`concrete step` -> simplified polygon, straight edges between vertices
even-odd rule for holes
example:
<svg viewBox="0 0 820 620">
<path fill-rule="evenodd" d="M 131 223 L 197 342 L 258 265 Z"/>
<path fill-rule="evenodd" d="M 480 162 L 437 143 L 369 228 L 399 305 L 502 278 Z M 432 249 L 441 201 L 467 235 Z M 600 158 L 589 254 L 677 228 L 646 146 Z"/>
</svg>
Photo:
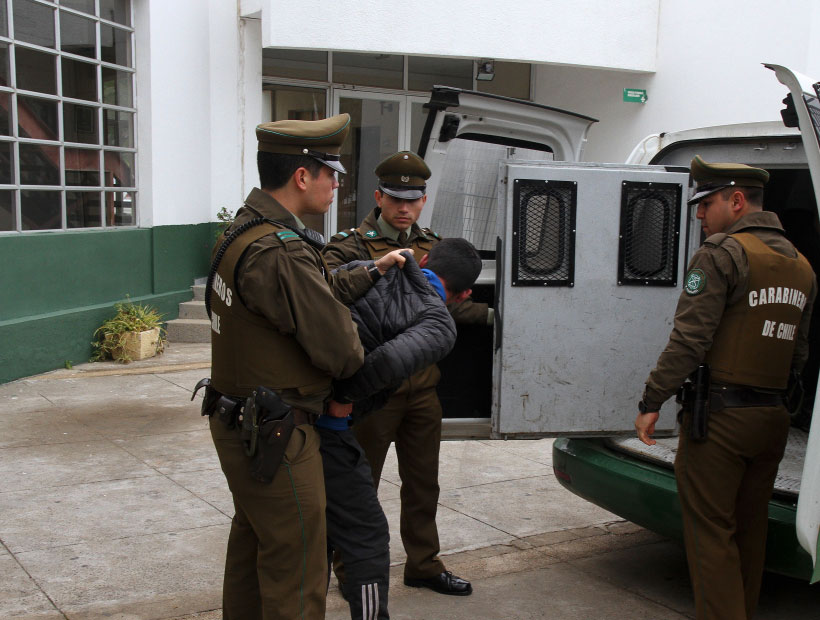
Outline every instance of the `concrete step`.
<svg viewBox="0 0 820 620">
<path fill-rule="evenodd" d="M 205 291 L 205 284 L 203 283 L 201 284 L 195 284 L 191 287 L 194 295 L 193 301 L 204 301 Z"/>
<path fill-rule="evenodd" d="M 208 320 L 208 317 L 204 301 L 192 300 L 194 301 L 183 302 L 179 304 L 179 319 L 195 319 Z"/>
<path fill-rule="evenodd" d="M 188 342 L 189 343 L 206 343 L 210 342 L 210 321 L 206 319 L 188 319 L 182 318 L 168 321 L 167 326 L 167 338 L 169 342 L 174 343 Z"/>
</svg>

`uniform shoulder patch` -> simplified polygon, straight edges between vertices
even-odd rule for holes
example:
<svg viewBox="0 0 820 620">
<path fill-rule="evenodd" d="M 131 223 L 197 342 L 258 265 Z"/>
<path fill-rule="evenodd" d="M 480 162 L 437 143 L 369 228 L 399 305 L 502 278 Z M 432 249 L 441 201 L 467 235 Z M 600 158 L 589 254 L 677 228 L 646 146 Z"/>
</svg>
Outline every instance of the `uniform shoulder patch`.
<svg viewBox="0 0 820 620">
<path fill-rule="evenodd" d="M 370 229 L 372 230 L 368 230 L 365 234 L 366 237 L 370 238 L 374 238 L 378 236 L 378 232 L 375 230 Z"/>
<path fill-rule="evenodd" d="M 699 268 L 692 269 L 686 274 L 684 282 L 684 290 L 688 295 L 693 296 L 700 294 L 704 289 L 706 285 L 706 274 Z"/>
<path fill-rule="evenodd" d="M 291 241 L 295 239 L 300 239 L 299 235 L 294 232 L 290 230 L 283 230 L 285 231 L 280 231 L 275 234 L 281 241 L 286 242 Z"/>
</svg>

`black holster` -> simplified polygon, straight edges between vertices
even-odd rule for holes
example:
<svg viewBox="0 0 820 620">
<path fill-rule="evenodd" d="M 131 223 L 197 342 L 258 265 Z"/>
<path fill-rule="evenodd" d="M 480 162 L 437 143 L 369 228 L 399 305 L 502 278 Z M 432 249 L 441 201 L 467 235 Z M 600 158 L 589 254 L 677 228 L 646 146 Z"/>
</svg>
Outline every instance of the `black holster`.
<svg viewBox="0 0 820 620">
<path fill-rule="evenodd" d="M 294 419 L 290 406 L 283 402 L 277 393 L 260 385 L 246 400 L 241 417 L 241 427 L 240 436 L 245 446 L 246 453 L 251 460 L 250 473 L 253 479 L 263 482 L 272 481 L 283 459 L 285 451 L 295 426 Z"/>
<path fill-rule="evenodd" d="M 710 410 L 710 390 L 711 386 L 709 365 L 704 363 L 700 365 L 685 383 L 679 389 L 676 400 L 684 409 L 691 412 L 691 420 L 687 435 L 694 441 L 705 441 L 708 433 L 708 422 Z"/>
</svg>

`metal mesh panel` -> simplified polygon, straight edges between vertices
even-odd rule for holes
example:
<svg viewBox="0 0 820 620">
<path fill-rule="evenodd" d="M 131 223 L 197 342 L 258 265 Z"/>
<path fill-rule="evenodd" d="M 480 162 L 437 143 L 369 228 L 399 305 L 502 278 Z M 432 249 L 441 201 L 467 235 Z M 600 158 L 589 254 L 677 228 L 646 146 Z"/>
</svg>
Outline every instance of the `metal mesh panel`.
<svg viewBox="0 0 820 620">
<path fill-rule="evenodd" d="M 559 181 L 541 181 L 516 179 L 514 190 L 513 219 L 513 263 L 512 286 L 538 285 L 555 286 L 574 286 L 574 261 L 575 217 L 577 198 L 577 186 L 575 182 Z"/>
<path fill-rule="evenodd" d="M 678 184 L 631 182 L 623 182 L 621 212 L 618 284 L 634 284 L 676 286 L 680 215 L 679 209 L 682 187 Z"/>
<path fill-rule="evenodd" d="M 478 250 L 494 250 L 497 233 L 497 194 L 499 162 L 505 159 L 552 160 L 552 153 L 456 138 L 450 142 L 431 221 L 431 228 L 443 237 L 463 237 L 472 242 Z"/>
</svg>

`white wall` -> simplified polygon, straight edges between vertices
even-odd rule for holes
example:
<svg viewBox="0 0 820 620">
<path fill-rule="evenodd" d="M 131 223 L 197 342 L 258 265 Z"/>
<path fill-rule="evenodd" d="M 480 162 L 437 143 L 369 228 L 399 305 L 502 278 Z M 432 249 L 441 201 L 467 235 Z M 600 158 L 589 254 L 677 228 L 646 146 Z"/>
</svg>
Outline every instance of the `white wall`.
<svg viewBox="0 0 820 620">
<path fill-rule="evenodd" d="M 257 182 L 255 178 L 246 179 L 247 150 L 256 151 L 253 127 L 261 116 L 261 49 L 259 20 L 239 20 L 237 4 L 221 0 L 174 0 L 142 0 L 136 2 L 138 139 L 140 226 L 200 223 L 213 220 L 222 205 L 234 211 L 241 205 L 246 190 Z M 251 164 L 252 178 L 256 174 L 254 160 Z"/>
<path fill-rule="evenodd" d="M 774 62 L 820 78 L 820 1 L 792 0 L 782 5 L 766 0 L 585 0 L 571 3 L 561 0 L 522 0 L 503 7 L 487 1 L 450 0 L 443 8 L 430 0 L 413 3 L 367 0 L 339 0 L 331 10 L 318 0 L 289 7 L 270 0 L 174 0 L 135 0 L 136 23 L 140 222 L 141 226 L 198 223 L 213 220 L 220 206 L 235 210 L 251 187 L 257 184 L 255 125 L 262 119 L 261 48 L 270 45 L 301 48 L 361 50 L 544 61 L 535 69 L 535 101 L 591 115 L 602 121 L 591 129 L 585 160 L 623 162 L 636 142 L 649 133 L 716 124 L 778 119 L 785 90 L 759 62 Z M 647 88 L 647 104 L 622 102 L 622 88 Z"/>
<path fill-rule="evenodd" d="M 149 217 L 153 225 L 161 225 L 200 222 L 209 219 L 201 206 L 209 201 L 210 93 L 207 76 L 209 69 L 209 15 L 196 0 L 177 0 L 173 2 L 141 2 L 138 11 L 148 22 L 136 24 L 138 37 L 144 38 L 148 29 L 148 49 L 137 48 L 138 91 L 137 96 L 138 132 L 139 182 L 138 206 L 143 226 Z"/>
<path fill-rule="evenodd" d="M 623 162 L 637 141 L 651 133 L 722 124 L 780 119 L 781 102 L 787 91 L 760 62 L 781 64 L 815 77 L 820 77 L 820 5 L 814 0 L 792 0 L 786 3 L 775 3 L 768 0 L 689 0 L 662 0 L 659 23 L 657 71 L 653 75 L 544 65 L 536 67 L 536 101 L 589 115 L 601 120 L 591 129 L 584 160 Z M 648 91 L 647 104 L 622 102 L 623 88 L 642 88 Z"/>
<path fill-rule="evenodd" d="M 392 0 L 337 0 L 331 4 L 320 0 L 307 0 L 289 5 L 277 0 L 246 1 L 247 11 L 261 4 L 264 46 L 451 56 L 560 63 L 645 71 L 655 70 L 658 13 L 661 0 L 519 0 L 503 3 L 491 0 L 418 0 L 411 2 Z"/>
</svg>

